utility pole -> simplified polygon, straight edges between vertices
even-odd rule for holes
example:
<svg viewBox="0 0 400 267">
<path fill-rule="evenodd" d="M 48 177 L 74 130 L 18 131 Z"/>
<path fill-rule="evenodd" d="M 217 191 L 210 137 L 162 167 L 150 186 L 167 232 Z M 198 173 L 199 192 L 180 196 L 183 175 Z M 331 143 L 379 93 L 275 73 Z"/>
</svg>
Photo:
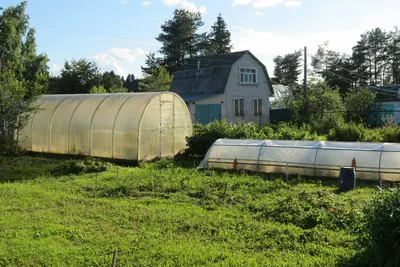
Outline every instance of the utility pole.
<svg viewBox="0 0 400 267">
<path fill-rule="evenodd" d="M 304 50 L 304 80 L 303 87 L 305 103 L 305 107 L 304 109 L 306 120 L 308 120 L 308 104 L 307 87 L 307 48 L 305 45 Z"/>
</svg>

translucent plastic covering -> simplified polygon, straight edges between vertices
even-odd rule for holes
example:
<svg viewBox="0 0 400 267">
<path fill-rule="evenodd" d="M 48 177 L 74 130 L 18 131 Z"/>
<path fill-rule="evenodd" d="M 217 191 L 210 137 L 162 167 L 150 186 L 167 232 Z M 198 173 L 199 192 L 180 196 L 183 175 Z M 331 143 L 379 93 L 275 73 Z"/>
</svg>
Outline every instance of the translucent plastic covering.
<svg viewBox="0 0 400 267">
<path fill-rule="evenodd" d="M 400 181 L 400 144 L 384 143 L 347 142 L 309 141 L 282 141 L 260 140 L 243 140 L 219 139 L 211 146 L 199 168 L 213 168 L 232 169 L 235 157 L 238 163 L 237 168 L 260 172 L 285 173 L 321 177 L 338 177 L 341 166 L 346 167 L 351 166 L 353 157 L 356 161 L 357 178 L 373 180 L 383 180 Z"/>
<path fill-rule="evenodd" d="M 20 145 L 27 150 L 32 151 L 65 154 L 77 154 L 100 157 L 133 160 L 150 160 L 159 156 L 163 157 L 174 155 L 186 147 L 185 137 L 191 135 L 192 129 L 190 114 L 185 103 L 178 95 L 168 92 L 163 93 L 137 93 L 62 95 L 43 95 L 36 102 L 36 111 L 31 117 L 28 123 L 21 132 L 19 138 Z"/>
</svg>

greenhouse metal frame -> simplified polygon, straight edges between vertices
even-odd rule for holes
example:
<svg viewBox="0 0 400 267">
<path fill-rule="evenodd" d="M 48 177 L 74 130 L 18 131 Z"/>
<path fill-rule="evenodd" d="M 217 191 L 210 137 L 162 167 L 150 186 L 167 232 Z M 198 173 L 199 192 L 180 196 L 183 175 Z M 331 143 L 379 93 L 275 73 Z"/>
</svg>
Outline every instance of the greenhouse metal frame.
<svg viewBox="0 0 400 267">
<path fill-rule="evenodd" d="M 341 142 L 318 141 L 248 140 L 218 139 L 209 149 L 204 159 L 199 166 L 199 168 L 210 168 L 233 169 L 233 161 L 237 159 L 237 169 L 241 169 L 259 172 L 278 173 L 286 173 L 298 175 L 321 177 L 339 177 L 340 167 L 350 167 L 355 158 L 357 178 L 368 180 L 396 181 L 400 181 L 400 144 L 394 143 Z"/>
</svg>

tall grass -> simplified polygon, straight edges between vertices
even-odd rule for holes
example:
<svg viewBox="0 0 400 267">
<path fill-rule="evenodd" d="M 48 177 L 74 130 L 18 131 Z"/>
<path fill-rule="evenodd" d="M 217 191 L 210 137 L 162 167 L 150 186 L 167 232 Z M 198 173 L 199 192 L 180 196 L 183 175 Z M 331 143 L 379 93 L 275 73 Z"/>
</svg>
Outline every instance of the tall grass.
<svg viewBox="0 0 400 267">
<path fill-rule="evenodd" d="M 113 250 L 118 250 L 118 266 L 329 266 L 348 264 L 359 252 L 367 249 L 365 228 L 367 224 L 364 210 L 375 194 L 376 189 L 366 186 L 347 193 L 338 193 L 336 181 L 319 180 L 311 181 L 296 179 L 286 183 L 279 177 L 257 174 L 202 171 L 178 166 L 182 163 L 165 160 L 136 167 L 108 166 L 106 171 L 83 174 L 62 173 L 55 171 L 65 167 L 62 160 L 54 160 L 25 157 L 18 160 L 26 167 L 11 169 L 12 161 L 4 161 L 0 168 L 0 239 L 0 266 L 109 266 L 112 260 Z M 29 167 L 36 175 L 29 175 Z M 22 179 L 7 178 L 21 176 Z"/>
</svg>

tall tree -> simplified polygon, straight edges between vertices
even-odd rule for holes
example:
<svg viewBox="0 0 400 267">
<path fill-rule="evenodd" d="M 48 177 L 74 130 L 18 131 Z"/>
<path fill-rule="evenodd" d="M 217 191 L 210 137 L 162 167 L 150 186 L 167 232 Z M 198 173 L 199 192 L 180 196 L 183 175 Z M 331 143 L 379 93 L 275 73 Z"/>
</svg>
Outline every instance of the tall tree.
<svg viewBox="0 0 400 267">
<path fill-rule="evenodd" d="M 124 83 L 124 87 L 128 89 L 126 90 L 129 92 L 137 92 L 138 90 L 138 86 L 139 80 L 135 78 L 134 74 L 128 74 L 126 79 Z"/>
<path fill-rule="evenodd" d="M 84 94 L 89 93 L 90 89 L 94 86 L 100 85 L 100 76 L 99 70 L 96 64 L 85 59 L 78 60 L 73 60 L 70 62 L 66 61 L 62 70 L 61 71 L 60 78 L 58 82 L 59 91 L 56 93 L 67 94 Z"/>
<path fill-rule="evenodd" d="M 35 29 L 31 28 L 28 31 L 23 44 L 21 53 L 23 66 L 24 64 L 22 75 L 26 82 L 28 83 L 24 86 L 27 86 L 28 94 L 31 96 L 36 96 L 47 92 L 48 87 L 49 83 L 49 70 L 47 64 L 48 60 L 47 56 L 43 54 L 37 55 L 36 48 L 35 33 Z"/>
<path fill-rule="evenodd" d="M 302 51 L 300 50 L 293 53 L 286 54 L 285 56 L 278 56 L 273 59 L 275 64 L 274 73 L 274 77 L 272 80 L 276 83 L 284 85 L 294 89 L 298 86 L 298 81 L 301 71 Z"/>
<path fill-rule="evenodd" d="M 163 59 L 155 56 L 157 55 L 151 51 L 150 53 L 146 55 L 145 66 L 141 66 L 142 71 L 143 75 L 150 74 L 151 70 L 157 68 L 161 66 L 162 64 Z"/>
<path fill-rule="evenodd" d="M 123 87 L 123 85 L 124 81 L 122 77 L 114 73 L 114 71 L 107 72 L 106 70 L 101 76 L 100 84 L 107 90 L 109 90 L 114 87 L 115 88 L 119 88 Z"/>
<path fill-rule="evenodd" d="M 161 27 L 162 31 L 155 39 L 163 44 L 159 51 L 163 56 L 163 65 L 168 65 L 168 69 L 170 73 L 175 73 L 176 70 L 185 63 L 187 59 L 197 56 L 199 51 L 198 43 L 199 35 L 197 32 L 200 27 L 204 25 L 201 19 L 201 14 L 198 12 L 192 12 L 182 9 L 178 9 L 174 11 L 174 17 L 170 20 L 166 21 Z"/>
<path fill-rule="evenodd" d="M 0 153 L 17 150 L 19 130 L 26 124 L 33 108 L 32 104 L 38 95 L 47 89 L 48 74 L 46 64 L 48 60 L 46 55 L 36 55 L 35 33 L 34 29 L 29 28 L 29 17 L 25 13 L 27 3 L 24 0 L 21 4 L 6 8 L 0 16 Z"/>
<path fill-rule="evenodd" d="M 388 44 L 389 38 L 387 32 L 378 28 L 371 30 L 366 32 L 361 35 L 361 40 L 358 41 L 356 46 L 353 47 L 353 58 L 354 66 L 358 73 L 364 76 L 370 77 L 368 83 L 372 85 L 382 84 L 387 76 L 389 64 L 388 63 Z"/>
<path fill-rule="evenodd" d="M 146 74 L 144 78 L 139 83 L 139 91 L 146 92 L 155 92 L 168 91 L 170 87 L 171 83 L 174 77 L 170 75 L 167 69 L 167 66 L 162 66 L 158 68 L 151 69 L 150 74 Z"/>
<path fill-rule="evenodd" d="M 390 81 L 395 84 L 400 84 L 400 30 L 396 26 L 388 35 L 389 40 L 388 41 L 388 58 L 390 66 L 391 76 L 392 80 Z"/>
<path fill-rule="evenodd" d="M 329 42 L 325 42 L 324 44 L 318 46 L 317 52 L 311 57 L 311 65 L 313 68 L 313 74 L 320 76 L 325 80 L 329 87 L 338 87 L 340 92 L 344 96 L 348 92 L 352 90 L 355 86 L 353 74 L 353 66 L 349 56 L 339 53 L 328 48 Z"/>
<path fill-rule="evenodd" d="M 217 20 L 211 28 L 211 32 L 209 37 L 210 41 L 210 45 L 211 53 L 216 54 L 230 53 L 233 47 L 231 43 L 231 34 L 227 28 L 227 25 L 225 21 L 222 17 L 220 13 L 217 19 Z"/>
</svg>

